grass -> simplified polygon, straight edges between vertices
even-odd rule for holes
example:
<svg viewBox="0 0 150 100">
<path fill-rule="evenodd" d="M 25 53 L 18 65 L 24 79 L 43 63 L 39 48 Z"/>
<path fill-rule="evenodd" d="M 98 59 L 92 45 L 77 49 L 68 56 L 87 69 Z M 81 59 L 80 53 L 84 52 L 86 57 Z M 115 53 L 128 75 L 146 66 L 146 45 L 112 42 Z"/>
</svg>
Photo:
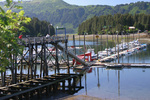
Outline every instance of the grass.
<svg viewBox="0 0 150 100">
<path fill-rule="evenodd" d="M 93 37 L 95 36 L 95 41 L 96 39 L 96 35 L 85 35 L 85 40 L 88 41 L 93 41 Z M 138 39 L 140 35 L 140 38 L 145 38 L 146 36 L 146 34 L 142 33 L 141 32 L 139 36 L 139 34 L 134 34 L 134 39 Z M 120 35 L 118 35 L 119 40 L 121 40 L 121 36 L 123 39 L 126 39 L 126 35 L 123 35 L 123 37 Z M 102 40 L 107 40 L 107 35 L 102 35 Z M 73 40 L 73 34 L 69 34 L 68 37 L 69 35 L 69 40 Z M 75 40 L 79 40 L 79 35 L 76 34 L 75 36 Z M 84 35 L 80 35 L 80 40 L 84 40 Z M 108 35 L 108 40 L 112 40 L 112 35 Z M 129 38 L 132 39 L 133 39 L 133 34 L 128 35 Z M 101 35 L 99 35 L 98 39 L 101 39 Z M 115 35 L 113 35 L 113 38 L 115 38 L 115 36 L 118 37 Z"/>
</svg>

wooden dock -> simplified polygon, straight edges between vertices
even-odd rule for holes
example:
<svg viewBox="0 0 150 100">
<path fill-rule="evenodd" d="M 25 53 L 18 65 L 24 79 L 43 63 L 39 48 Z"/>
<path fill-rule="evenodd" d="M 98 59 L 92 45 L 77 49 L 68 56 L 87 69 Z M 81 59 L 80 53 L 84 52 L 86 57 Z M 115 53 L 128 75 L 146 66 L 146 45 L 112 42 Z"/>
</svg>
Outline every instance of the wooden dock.
<svg viewBox="0 0 150 100">
<path fill-rule="evenodd" d="M 44 78 L 39 78 L 30 80 L 23 82 L 22 82 L 15 84 L 10 85 L 6 87 L 0 87 L 0 100 L 11 99 L 19 100 L 22 99 L 29 99 L 36 95 L 39 97 L 37 98 L 41 98 L 42 94 L 46 94 L 46 96 L 50 96 L 50 94 L 52 94 L 56 92 L 58 90 L 62 90 L 60 91 L 66 92 L 70 94 L 72 94 L 78 91 L 83 88 L 81 84 L 81 78 L 82 74 L 65 74 L 64 73 L 60 74 L 47 76 L 42 77 Z M 79 85 L 78 87 L 76 81 L 79 80 Z M 67 85 L 66 83 L 67 81 Z"/>
<path fill-rule="evenodd" d="M 144 46 L 137 46 L 139 47 L 135 47 L 128 50 L 119 51 L 119 53 L 116 53 L 109 56 L 105 57 L 101 59 L 100 58 L 100 62 L 110 62 L 116 59 L 121 57 L 122 56 L 129 55 L 127 54 L 129 50 L 130 51 L 136 52 L 133 50 L 138 50 L 139 49 L 140 50 L 146 47 Z"/>
<path fill-rule="evenodd" d="M 96 67 L 100 66 L 105 68 L 106 67 L 108 66 L 106 65 L 112 65 L 113 66 L 114 64 L 114 69 L 116 65 L 120 65 L 124 68 L 132 68 L 130 67 L 135 68 L 150 68 L 150 63 L 118 63 L 120 64 L 116 63 L 104 63 L 98 62 L 94 64 L 91 65 L 94 66 L 98 66 Z M 117 68 L 117 67 L 116 66 L 116 68 Z"/>
</svg>

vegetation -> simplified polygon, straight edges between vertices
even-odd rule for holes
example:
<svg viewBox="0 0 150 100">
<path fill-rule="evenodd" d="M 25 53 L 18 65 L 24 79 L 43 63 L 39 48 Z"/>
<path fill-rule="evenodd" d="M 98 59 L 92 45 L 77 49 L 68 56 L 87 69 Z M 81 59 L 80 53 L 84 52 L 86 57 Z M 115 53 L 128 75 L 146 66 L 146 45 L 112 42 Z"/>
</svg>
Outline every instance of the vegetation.
<svg viewBox="0 0 150 100">
<path fill-rule="evenodd" d="M 18 56 L 17 55 L 22 53 L 23 47 L 18 44 L 19 37 L 18 39 L 17 35 L 18 37 L 18 34 L 20 34 L 25 31 L 25 27 L 22 26 L 22 23 L 28 23 L 30 20 L 30 18 L 24 17 L 24 11 L 22 10 L 17 13 L 16 12 L 12 12 L 11 8 L 18 8 L 18 9 L 22 7 L 15 5 L 17 3 L 10 0 L 6 0 L 6 5 L 5 5 L 8 9 L 9 10 L 5 11 L 0 7 L 0 72 L 5 71 L 6 67 L 10 68 L 9 67 L 9 65 L 12 65 L 14 61 L 14 57 Z"/>
<path fill-rule="evenodd" d="M 122 14 L 126 14 L 127 13 L 132 14 L 141 13 L 150 14 L 150 2 L 140 2 L 128 4 L 123 4 L 115 6 L 100 5 L 82 6 L 70 5 L 65 2 L 62 0 L 31 0 L 33 1 L 28 2 L 30 1 L 23 2 L 21 5 L 23 6 L 25 13 L 26 11 L 25 15 L 31 17 L 31 18 L 36 17 L 40 20 L 44 20 L 51 23 L 52 24 L 56 27 L 58 26 L 61 27 L 66 27 L 68 32 L 72 33 L 76 31 L 77 33 L 77 27 L 84 21 L 95 16 L 108 15 L 113 15 L 118 13 Z M 1 3 L 2 6 L 5 3 Z"/>
<path fill-rule="evenodd" d="M 39 36 L 46 36 L 46 34 L 54 35 L 55 33 L 55 29 L 54 28 L 49 22 L 45 21 L 41 21 L 37 18 L 33 17 L 31 20 L 31 22 L 26 24 L 25 22 L 23 25 L 27 30 L 26 32 L 23 32 L 23 36 L 29 35 L 32 36 L 36 36 L 34 37 Z"/>
<path fill-rule="evenodd" d="M 83 34 L 81 33 L 85 32 L 89 34 L 95 34 L 100 33 L 98 34 L 104 33 L 104 31 L 108 33 L 109 34 L 115 33 L 117 31 L 121 34 L 122 31 L 127 32 L 137 31 L 139 30 L 143 31 L 146 30 L 150 30 L 150 14 L 133 14 L 135 15 L 129 14 L 117 14 L 113 15 L 107 15 L 99 16 L 95 16 L 92 18 L 88 20 L 87 20 L 81 24 L 79 26 L 78 30 L 79 34 Z M 129 26 L 133 26 L 137 29 L 133 30 L 129 30 Z"/>
</svg>

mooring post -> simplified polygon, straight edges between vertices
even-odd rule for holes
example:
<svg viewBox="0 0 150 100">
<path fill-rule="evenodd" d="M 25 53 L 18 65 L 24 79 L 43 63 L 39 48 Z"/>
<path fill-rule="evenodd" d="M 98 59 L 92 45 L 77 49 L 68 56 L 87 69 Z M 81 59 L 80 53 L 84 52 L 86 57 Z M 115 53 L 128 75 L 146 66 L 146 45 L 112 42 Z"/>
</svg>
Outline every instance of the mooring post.
<svg viewBox="0 0 150 100">
<path fill-rule="evenodd" d="M 101 33 L 101 52 L 102 50 L 102 34 L 104 33 Z"/>
<path fill-rule="evenodd" d="M 80 33 L 79 35 L 79 48 L 80 46 Z M 80 50 L 79 54 L 81 52 Z"/>
<path fill-rule="evenodd" d="M 30 63 L 28 66 L 28 73 L 27 80 L 29 80 L 29 76 L 30 70 Z"/>
<path fill-rule="evenodd" d="M 141 30 L 138 30 L 139 38 L 139 42 L 140 40 L 140 32 L 139 31 Z"/>
<path fill-rule="evenodd" d="M 35 54 L 36 52 L 35 56 L 36 54 L 35 59 L 35 63 L 34 74 L 34 78 L 36 78 L 36 74 L 37 66 L 37 59 L 38 55 L 37 46 L 38 46 L 36 41 L 35 46 Z"/>
<path fill-rule="evenodd" d="M 33 63 L 32 65 L 33 61 L 33 46 L 31 42 L 30 43 L 30 38 L 29 40 L 29 62 L 31 75 L 32 76 L 30 76 L 32 80 L 33 78 L 33 67 L 32 69 L 33 65 L 32 67 Z"/>
<path fill-rule="evenodd" d="M 119 58 L 120 60 L 119 55 L 120 57 L 119 52 L 119 42 L 118 35 L 118 31 L 117 34 L 117 38 L 118 50 L 118 65 L 119 63 Z"/>
<path fill-rule="evenodd" d="M 42 39 L 42 50 L 43 48 L 42 52 L 43 56 L 42 57 L 42 62 L 43 60 L 42 64 L 43 76 L 45 76 L 45 72 L 46 74 L 45 69 L 45 50 L 44 52 L 45 48 L 44 36 Z"/>
<path fill-rule="evenodd" d="M 77 76 L 73 77 L 73 88 L 75 94 L 76 88 L 76 77 Z"/>
<path fill-rule="evenodd" d="M 99 35 L 96 35 L 97 41 L 97 60 L 98 58 L 98 41 Z"/>
<path fill-rule="evenodd" d="M 59 69 L 58 56 L 58 49 L 57 45 L 55 45 L 56 53 L 56 63 L 57 71 L 59 74 Z"/>
<path fill-rule="evenodd" d="M 134 31 L 133 33 L 133 41 L 134 39 Z"/>
<path fill-rule="evenodd" d="M 123 30 L 121 33 L 121 38 L 122 50 L 123 52 Z M 123 58 L 123 57 L 122 56 L 122 58 Z"/>
<path fill-rule="evenodd" d="M 108 56 L 108 31 L 107 33 L 107 58 Z"/>
<path fill-rule="evenodd" d="M 31 79 L 33 79 L 33 45 L 31 45 Z"/>
<path fill-rule="evenodd" d="M 22 82 L 22 71 L 23 63 L 22 65 L 23 61 L 22 63 L 23 57 L 21 57 L 21 64 L 20 68 L 21 66 L 20 71 L 20 82 Z"/>
<path fill-rule="evenodd" d="M 115 55 L 116 53 L 116 44 L 117 46 L 116 40 L 117 42 L 116 37 L 116 32 L 115 35 Z M 116 59 L 115 62 L 116 64 Z"/>
<path fill-rule="evenodd" d="M 84 34 L 84 62 L 85 60 L 85 51 L 86 53 L 85 48 L 85 31 Z"/>
<path fill-rule="evenodd" d="M 76 52 L 75 41 L 75 35 L 73 35 L 73 40 L 74 52 L 76 56 Z"/>
<path fill-rule="evenodd" d="M 68 35 L 65 41 L 65 46 L 67 58 L 67 73 L 70 74 L 70 72 L 69 62 L 68 49 L 68 44 L 67 46 L 68 39 Z"/>
<path fill-rule="evenodd" d="M 94 46 L 95 41 L 95 34 L 93 34 L 93 48 L 95 45 Z"/>
<path fill-rule="evenodd" d="M 44 77 L 46 75 L 47 77 L 48 73 L 48 69 L 46 56 L 46 42 L 44 40 Z M 44 39 L 44 38 L 43 37 L 43 39 Z"/>
<path fill-rule="evenodd" d="M 81 76 L 83 75 L 79 75 L 80 85 L 80 89 L 82 87 L 82 83 Z"/>
<path fill-rule="evenodd" d="M 40 79 L 42 77 L 43 65 L 43 40 L 42 42 L 41 45 L 42 43 L 41 48 L 41 52 L 40 55 L 41 53 L 40 59 L 41 57 L 41 62 L 40 66 L 41 64 L 40 69 Z"/>
</svg>

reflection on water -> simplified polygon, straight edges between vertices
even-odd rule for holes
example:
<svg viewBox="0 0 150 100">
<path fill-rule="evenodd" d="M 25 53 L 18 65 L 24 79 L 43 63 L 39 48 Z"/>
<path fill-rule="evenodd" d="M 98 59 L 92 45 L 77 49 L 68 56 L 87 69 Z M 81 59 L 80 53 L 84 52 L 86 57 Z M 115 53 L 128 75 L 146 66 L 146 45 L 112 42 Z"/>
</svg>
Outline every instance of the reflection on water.
<svg viewBox="0 0 150 100">
<path fill-rule="evenodd" d="M 138 100 L 145 99 L 149 99 L 150 97 L 150 84 L 150 79 L 149 77 L 150 69 L 134 68 L 130 69 L 116 70 L 107 70 L 104 68 L 93 68 L 92 72 L 90 73 L 86 73 L 82 78 L 82 84 L 86 88 L 81 90 L 77 93 L 74 95 L 86 95 L 105 99 L 122 99 L 120 100 L 127 99 L 140 99 Z"/>
</svg>

